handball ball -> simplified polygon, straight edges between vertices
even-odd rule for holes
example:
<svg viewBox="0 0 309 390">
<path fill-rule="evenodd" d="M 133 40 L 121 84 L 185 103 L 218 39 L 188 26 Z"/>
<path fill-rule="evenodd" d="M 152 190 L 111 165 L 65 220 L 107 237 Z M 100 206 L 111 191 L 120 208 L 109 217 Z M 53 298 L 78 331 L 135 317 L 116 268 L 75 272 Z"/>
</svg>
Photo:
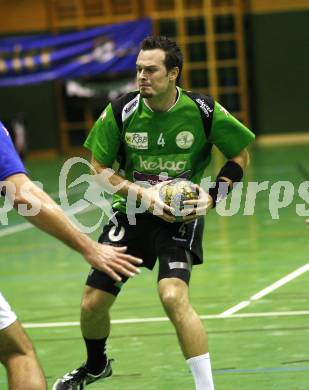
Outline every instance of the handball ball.
<svg viewBox="0 0 309 390">
<path fill-rule="evenodd" d="M 183 202 L 187 200 L 198 199 L 199 195 L 197 190 L 192 182 L 184 179 L 175 179 L 167 183 L 160 188 L 159 193 L 160 197 L 163 202 L 169 206 L 181 211 L 186 207 Z"/>
</svg>

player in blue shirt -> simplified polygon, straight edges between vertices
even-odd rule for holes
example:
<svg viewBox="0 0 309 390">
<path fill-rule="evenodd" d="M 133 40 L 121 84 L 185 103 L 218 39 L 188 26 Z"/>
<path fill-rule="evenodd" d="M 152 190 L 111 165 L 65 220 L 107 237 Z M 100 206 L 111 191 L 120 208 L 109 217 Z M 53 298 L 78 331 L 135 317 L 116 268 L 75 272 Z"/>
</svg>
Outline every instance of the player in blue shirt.
<svg viewBox="0 0 309 390">
<path fill-rule="evenodd" d="M 14 199 L 11 199 L 15 207 L 22 205 L 32 206 L 30 195 L 40 202 L 40 207 L 37 215 L 26 218 L 34 225 L 61 240 L 67 245 L 81 253 L 87 262 L 94 267 L 106 272 L 117 281 L 121 280 L 120 275 L 132 277 L 139 272 L 135 264 L 141 264 L 141 259 L 125 254 L 126 247 L 117 248 L 107 245 L 98 244 L 76 229 L 65 215 L 62 210 L 45 192 L 40 189 L 28 178 L 27 173 L 14 147 L 8 132 L 0 121 L 0 190 L 6 189 L 7 195 L 14 192 Z M 37 358 L 32 344 L 16 317 L 10 306 L 0 292 L 0 359 L 7 371 L 10 390 L 43 390 L 47 389 L 43 371 Z M 10 189 L 15 189 L 11 193 Z"/>
<path fill-rule="evenodd" d="M 7 130 L 0 121 L 0 148 L 1 146 L 0 153 L 0 181 L 2 181 L 6 178 L 14 174 L 20 173 L 27 174 L 24 166 L 16 152 L 9 134 Z"/>
</svg>

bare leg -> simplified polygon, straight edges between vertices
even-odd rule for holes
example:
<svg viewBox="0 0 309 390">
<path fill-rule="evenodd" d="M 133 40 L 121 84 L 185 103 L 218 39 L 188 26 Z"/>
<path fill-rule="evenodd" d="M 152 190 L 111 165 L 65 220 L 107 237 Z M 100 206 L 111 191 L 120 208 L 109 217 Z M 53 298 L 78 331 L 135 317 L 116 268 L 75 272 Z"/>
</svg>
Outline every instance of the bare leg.
<svg viewBox="0 0 309 390">
<path fill-rule="evenodd" d="M 7 371 L 8 375 L 9 390 L 45 390 L 47 387 L 44 375 L 39 363 L 32 344 L 18 321 L 16 321 L 6 328 L 0 331 L 0 359 Z"/>
<path fill-rule="evenodd" d="M 185 282 L 177 278 L 166 278 L 159 281 L 158 288 L 161 301 L 168 316 L 175 327 L 179 342 L 185 358 L 187 359 L 205 354 L 208 352 L 208 342 L 206 332 L 199 317 L 189 302 L 188 287 Z"/>
<path fill-rule="evenodd" d="M 214 387 L 208 349 L 208 342 L 206 333 L 199 317 L 189 302 L 188 287 L 182 280 L 175 278 L 167 278 L 159 281 L 158 287 L 161 300 L 167 314 L 175 328 L 181 348 L 192 373 L 195 382 L 196 390 L 214 390 Z"/>
<path fill-rule="evenodd" d="M 110 332 L 110 321 L 109 310 L 115 300 L 115 296 L 111 294 L 89 286 L 85 286 L 84 292 L 81 304 L 81 329 L 87 351 L 87 359 L 83 365 L 66 374 L 55 382 L 52 390 L 77 389 L 84 388 L 84 384 L 89 384 L 97 380 L 106 378 L 112 374 L 112 368 L 105 351 L 106 340 Z"/>
<path fill-rule="evenodd" d="M 90 339 L 101 339 L 109 336 L 110 331 L 110 321 L 109 310 L 116 298 L 115 296 L 107 292 L 102 291 L 98 289 L 93 288 L 87 285 L 85 288 L 81 306 L 81 328 L 83 336 Z"/>
</svg>

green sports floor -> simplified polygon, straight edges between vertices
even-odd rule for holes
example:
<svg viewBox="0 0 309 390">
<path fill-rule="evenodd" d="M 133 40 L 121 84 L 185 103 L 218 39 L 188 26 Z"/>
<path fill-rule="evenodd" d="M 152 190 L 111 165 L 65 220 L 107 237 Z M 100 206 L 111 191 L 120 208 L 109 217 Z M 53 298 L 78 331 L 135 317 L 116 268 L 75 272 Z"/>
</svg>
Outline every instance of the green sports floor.
<svg viewBox="0 0 309 390">
<path fill-rule="evenodd" d="M 309 180 L 309 144 L 300 146 L 256 147 L 251 150 L 252 160 L 246 179 L 259 182 L 268 181 L 270 187 L 278 181 L 291 182 L 292 187 L 285 184 L 287 190 L 281 192 L 278 202 L 291 204 L 279 210 L 279 219 L 273 219 L 269 210 L 269 203 L 274 201 L 274 192 L 264 191 L 258 193 L 254 215 L 244 215 L 245 199 L 243 195 L 239 213 L 229 217 L 213 212 L 207 216 L 204 243 L 206 262 L 194 269 L 191 281 L 191 300 L 208 330 L 216 390 L 262 390 L 266 389 L 293 390 L 309 390 L 309 271 L 309 232 L 305 225 L 305 216 L 299 216 L 295 210 L 309 213 L 309 206 L 298 193 L 301 183 Z M 9 214 L 10 226 L 2 226 L 0 233 L 0 289 L 14 308 L 34 343 L 45 371 L 50 389 L 57 377 L 78 366 L 84 360 L 84 349 L 78 325 L 80 299 L 88 267 L 81 257 L 54 239 L 28 225 L 14 211 Z M 156 291 L 156 272 L 143 271 L 139 276 L 127 283 L 113 309 L 112 315 L 114 322 L 108 350 L 109 356 L 115 359 L 113 365 L 114 375 L 108 380 L 91 385 L 88 389 L 139 390 L 194 390 L 194 385 L 191 376 L 179 350 L 175 334 L 162 309 Z M 58 177 L 63 161 L 36 161 L 27 162 L 31 178 L 44 182 L 44 189 L 57 199 Z M 100 219 L 100 211 L 90 208 L 77 217 L 89 227 Z M 82 186 L 71 193 L 70 201 L 73 205 L 82 195 Z M 5 371 L 0 366 L 0 389 L 7 389 Z M 215 157 L 213 169 L 219 169 L 220 161 Z M 79 175 L 78 166 L 71 175 Z M 91 235 L 95 238 L 100 234 L 98 230 Z"/>
</svg>

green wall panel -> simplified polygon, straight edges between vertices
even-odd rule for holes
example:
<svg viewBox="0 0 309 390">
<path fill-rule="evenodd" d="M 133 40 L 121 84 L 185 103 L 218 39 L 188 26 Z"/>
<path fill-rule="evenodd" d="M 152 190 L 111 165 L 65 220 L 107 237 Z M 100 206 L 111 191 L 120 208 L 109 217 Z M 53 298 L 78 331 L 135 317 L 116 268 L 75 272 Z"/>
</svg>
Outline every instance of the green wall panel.
<svg viewBox="0 0 309 390">
<path fill-rule="evenodd" d="M 309 131 L 307 111 L 309 100 L 309 73 L 308 69 L 309 57 L 308 43 L 309 39 L 309 11 L 252 15 L 247 17 L 247 43 L 249 63 L 249 72 L 250 88 L 249 93 L 251 104 L 252 123 L 255 131 L 259 133 L 304 132 Z"/>
</svg>

